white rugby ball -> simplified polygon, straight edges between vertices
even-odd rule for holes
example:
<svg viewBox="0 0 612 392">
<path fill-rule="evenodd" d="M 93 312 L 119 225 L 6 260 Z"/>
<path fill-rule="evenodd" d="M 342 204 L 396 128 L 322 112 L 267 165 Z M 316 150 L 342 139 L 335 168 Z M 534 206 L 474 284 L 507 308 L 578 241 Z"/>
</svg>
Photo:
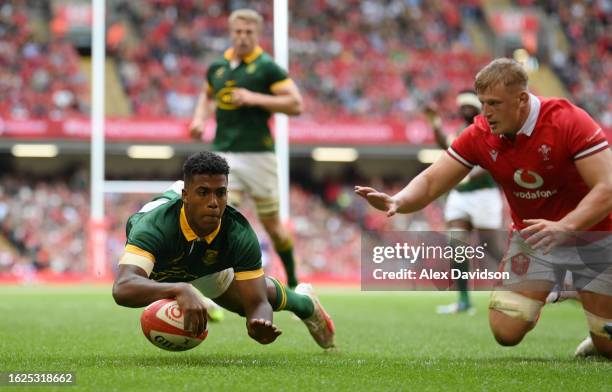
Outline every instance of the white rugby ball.
<svg viewBox="0 0 612 392">
<path fill-rule="evenodd" d="M 184 320 L 183 313 L 174 299 L 163 299 L 155 302 L 146 307 L 143 312 L 140 319 L 143 332 L 147 339 L 156 346 L 162 349 L 170 351 L 183 351 L 191 349 L 199 345 L 207 337 L 208 333 L 207 327 L 200 336 L 194 336 L 189 332 L 184 329 Z"/>
</svg>

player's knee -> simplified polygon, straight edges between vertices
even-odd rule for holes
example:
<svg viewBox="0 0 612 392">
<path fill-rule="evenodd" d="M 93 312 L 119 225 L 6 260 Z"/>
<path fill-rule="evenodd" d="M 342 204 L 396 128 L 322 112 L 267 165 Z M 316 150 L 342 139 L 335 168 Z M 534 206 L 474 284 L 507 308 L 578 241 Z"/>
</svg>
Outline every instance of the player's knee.
<svg viewBox="0 0 612 392">
<path fill-rule="evenodd" d="M 289 239 L 288 234 L 281 222 L 277 214 L 269 216 L 261 216 L 260 219 L 273 244 L 274 248 L 277 249 L 285 244 Z"/>
<path fill-rule="evenodd" d="M 494 291 L 491 296 L 489 317 L 491 329 L 496 340 L 500 344 L 506 346 L 512 346 L 518 344 L 523 338 L 535 325 L 539 317 L 540 311 L 543 305 L 542 301 L 535 300 L 514 292 L 508 291 Z"/>
<path fill-rule="evenodd" d="M 595 347 L 598 353 L 607 358 L 612 360 L 612 340 L 595 335 L 591 333 L 592 340 Z"/>
<path fill-rule="evenodd" d="M 585 313 L 593 343 L 600 354 L 608 358 L 612 358 L 612 319 L 599 316 L 586 310 Z"/>
<path fill-rule="evenodd" d="M 514 346 L 520 343 L 529 330 L 534 326 L 530 323 L 510 317 L 494 309 L 490 309 L 489 314 L 489 321 L 491 330 L 496 341 L 503 346 Z"/>
<path fill-rule="evenodd" d="M 543 301 L 537 300 L 512 291 L 493 291 L 490 298 L 489 309 L 494 310 L 512 319 L 529 323 L 535 323 L 539 317 L 541 309 L 544 305 Z"/>
<path fill-rule="evenodd" d="M 255 203 L 256 211 L 261 221 L 270 220 L 270 218 L 278 217 L 279 207 L 279 200 L 276 198 L 265 198 L 267 199 L 256 198 Z"/>
</svg>

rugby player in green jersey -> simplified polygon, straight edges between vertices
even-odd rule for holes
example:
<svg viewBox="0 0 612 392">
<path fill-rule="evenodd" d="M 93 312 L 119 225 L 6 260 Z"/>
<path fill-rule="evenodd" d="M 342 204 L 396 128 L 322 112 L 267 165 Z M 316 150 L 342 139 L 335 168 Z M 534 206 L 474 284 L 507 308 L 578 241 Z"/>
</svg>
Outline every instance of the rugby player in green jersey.
<svg viewBox="0 0 612 392">
<path fill-rule="evenodd" d="M 275 279 L 264 274 L 258 240 L 248 221 L 235 209 L 227 205 L 227 194 L 229 167 L 225 159 L 212 152 L 200 152 L 189 157 L 183 167 L 184 183 L 180 180 L 162 195 L 154 199 L 129 218 L 126 229 L 127 241 L 124 253 L 119 262 L 119 270 L 113 286 L 113 296 L 117 304 L 129 307 L 143 307 L 159 299 L 175 298 L 184 313 L 185 329 L 198 336 L 206 327 L 206 304 L 201 297 L 201 293 L 226 309 L 246 317 L 246 325 L 249 336 L 264 345 L 272 342 L 282 333 L 273 322 L 273 311 L 290 310 L 303 321 L 318 344 L 324 348 L 334 347 L 334 325 L 314 294 L 310 285 L 302 284 L 294 291 L 285 287 Z"/>
<path fill-rule="evenodd" d="M 254 200 L 258 216 L 285 268 L 289 287 L 295 287 L 298 283 L 291 237 L 279 218 L 279 199 L 277 167 L 273 140 L 268 124 L 271 114 L 277 112 L 298 116 L 302 111 L 302 98 L 297 87 L 287 74 L 258 44 L 263 22 L 262 16 L 249 8 L 233 11 L 229 18 L 229 27 L 232 46 L 209 67 L 190 127 L 191 137 L 201 141 L 205 123 L 209 115 L 211 101 L 216 105 L 215 115 L 217 126 L 212 148 L 226 158 L 232 169 L 230 176 L 230 204 L 238 208 L 243 194 L 247 194 Z"/>
<path fill-rule="evenodd" d="M 487 244 L 488 253 L 496 260 L 501 260 L 502 254 L 500 249 L 498 237 L 503 226 L 503 203 L 501 194 L 492 176 L 482 168 L 476 167 L 470 172 L 469 176 L 449 193 L 444 210 L 444 216 L 447 229 L 451 235 L 451 243 L 455 246 L 462 246 L 470 241 L 470 232 L 475 231 L 481 244 Z M 463 128 L 453 135 L 446 135 L 442 128 L 442 120 L 436 108 L 432 105 L 426 108 L 425 113 L 434 134 L 436 142 L 440 148 L 446 150 L 463 129 L 473 123 L 475 118 L 481 111 L 481 104 L 475 91 L 471 90 L 461 90 L 457 96 L 456 101 L 460 117 L 464 120 Z M 455 314 L 465 312 L 472 315 L 475 311 L 470 302 L 469 295 L 468 280 L 464 278 L 457 278 L 456 283 L 456 288 L 459 292 L 459 297 L 457 302 L 437 307 L 437 314 Z M 452 267 L 465 272 L 470 270 L 469 262 L 453 263 Z"/>
</svg>

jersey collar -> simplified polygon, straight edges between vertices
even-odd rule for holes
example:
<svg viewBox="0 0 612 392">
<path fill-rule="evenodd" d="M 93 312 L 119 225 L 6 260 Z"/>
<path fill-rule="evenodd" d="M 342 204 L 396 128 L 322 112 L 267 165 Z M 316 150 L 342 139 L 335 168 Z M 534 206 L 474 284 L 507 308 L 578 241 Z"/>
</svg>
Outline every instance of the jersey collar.
<svg viewBox="0 0 612 392">
<path fill-rule="evenodd" d="M 199 238 L 190 226 L 188 222 L 186 217 L 184 205 L 181 207 L 180 218 L 180 224 L 181 230 L 187 241 L 190 242 L 198 238 Z M 202 238 L 209 244 L 214 240 L 220 231 L 221 222 L 218 227 L 210 234 Z"/>
<path fill-rule="evenodd" d="M 242 58 L 242 61 L 247 64 L 251 63 L 252 62 L 258 58 L 263 52 L 263 50 L 260 46 L 256 46 L 252 52 Z M 228 48 L 224 53 L 224 57 L 227 61 L 231 61 L 233 57 L 234 53 L 234 49 L 232 48 Z"/>
<path fill-rule="evenodd" d="M 530 111 L 527 118 L 525 122 L 517 134 L 523 134 L 530 137 L 534 130 L 540 111 L 541 104 L 538 98 L 534 94 L 529 94 L 530 100 Z"/>
</svg>

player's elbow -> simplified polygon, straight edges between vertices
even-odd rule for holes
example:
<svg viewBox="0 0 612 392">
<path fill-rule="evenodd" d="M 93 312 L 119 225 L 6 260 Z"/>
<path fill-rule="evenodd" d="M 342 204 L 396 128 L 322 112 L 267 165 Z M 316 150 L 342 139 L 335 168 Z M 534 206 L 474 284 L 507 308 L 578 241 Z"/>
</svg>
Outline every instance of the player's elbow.
<svg viewBox="0 0 612 392">
<path fill-rule="evenodd" d="M 612 205 L 612 181 L 608 181 L 608 182 L 601 183 L 600 186 L 601 192 L 605 195 L 605 199 L 608 201 L 609 205 Z"/>
<path fill-rule="evenodd" d="M 130 307 L 131 305 L 130 297 L 128 288 L 126 286 L 125 281 L 121 280 L 116 280 L 113 285 L 112 291 L 112 295 L 114 300 L 116 304 L 121 306 Z"/>
<path fill-rule="evenodd" d="M 294 116 L 301 115 L 303 111 L 303 100 L 300 98 L 295 98 L 292 103 L 287 113 L 289 115 Z"/>
</svg>

